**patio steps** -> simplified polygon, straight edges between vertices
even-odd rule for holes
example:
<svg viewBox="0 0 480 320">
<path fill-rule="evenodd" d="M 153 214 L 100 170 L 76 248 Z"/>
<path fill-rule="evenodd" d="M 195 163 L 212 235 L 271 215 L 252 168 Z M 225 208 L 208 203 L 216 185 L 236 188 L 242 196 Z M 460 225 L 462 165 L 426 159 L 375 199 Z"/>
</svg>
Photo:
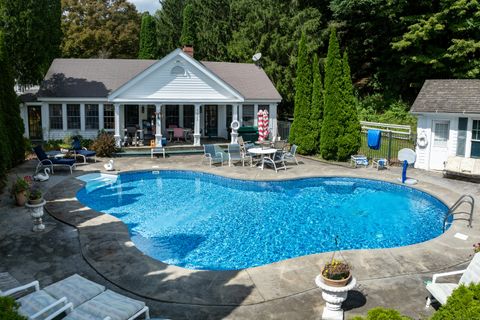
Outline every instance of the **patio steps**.
<svg viewBox="0 0 480 320">
<path fill-rule="evenodd" d="M 165 147 L 165 151 L 166 155 L 180 155 L 199 154 L 203 154 L 204 150 L 203 146 L 181 145 L 177 145 L 175 146 L 169 146 Z M 126 147 L 120 152 L 115 153 L 114 157 L 151 157 L 151 147 Z M 221 148 L 227 149 L 228 145 L 226 144 L 220 144 Z"/>
</svg>

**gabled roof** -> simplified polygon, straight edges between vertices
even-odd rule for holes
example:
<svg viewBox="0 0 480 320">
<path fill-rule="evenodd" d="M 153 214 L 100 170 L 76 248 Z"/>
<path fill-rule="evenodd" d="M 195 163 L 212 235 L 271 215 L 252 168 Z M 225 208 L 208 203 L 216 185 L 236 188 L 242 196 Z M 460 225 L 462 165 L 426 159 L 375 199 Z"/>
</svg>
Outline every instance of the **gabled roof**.
<svg viewBox="0 0 480 320">
<path fill-rule="evenodd" d="M 37 96 L 41 98 L 107 98 L 111 93 L 124 87 L 131 80 L 135 78 L 160 60 L 111 59 L 110 59 L 54 59 L 40 87 Z M 272 101 L 280 101 L 281 97 L 264 71 L 260 68 L 253 64 L 239 63 L 213 62 L 204 61 L 199 63 L 222 81 L 242 95 L 245 100 Z"/>
<path fill-rule="evenodd" d="M 426 80 L 414 103 L 411 108 L 411 113 L 465 113 L 480 114 L 480 80 L 476 79 L 447 79 L 445 80 Z"/>
<path fill-rule="evenodd" d="M 216 62 L 202 61 L 200 62 L 215 74 L 242 94 L 246 100 L 261 100 L 265 99 L 270 100 L 281 100 L 282 98 L 268 77 L 264 70 L 254 64 L 244 63 Z"/>
</svg>

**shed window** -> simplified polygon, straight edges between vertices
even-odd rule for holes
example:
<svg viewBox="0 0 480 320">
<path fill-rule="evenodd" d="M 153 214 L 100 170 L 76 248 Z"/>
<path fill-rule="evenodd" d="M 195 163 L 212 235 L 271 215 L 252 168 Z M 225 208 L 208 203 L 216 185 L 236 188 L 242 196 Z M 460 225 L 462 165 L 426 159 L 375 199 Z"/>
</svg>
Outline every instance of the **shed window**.
<svg viewBox="0 0 480 320">
<path fill-rule="evenodd" d="M 60 104 L 50 104 L 49 107 L 49 117 L 50 129 L 57 130 L 62 130 L 63 128 L 63 124 L 62 105 Z"/>
<path fill-rule="evenodd" d="M 80 129 L 80 105 L 78 104 L 67 104 L 67 129 Z"/>
<path fill-rule="evenodd" d="M 86 104 L 85 107 L 85 129 L 88 130 L 94 130 L 99 129 L 99 111 L 98 104 Z"/>
<path fill-rule="evenodd" d="M 457 146 L 457 150 L 456 155 L 459 156 L 465 156 L 466 135 L 467 131 L 468 118 L 459 118 L 458 127 Z"/>
<path fill-rule="evenodd" d="M 480 120 L 473 120 L 472 127 L 472 131 L 471 152 L 471 157 L 474 158 L 480 158 Z"/>
</svg>

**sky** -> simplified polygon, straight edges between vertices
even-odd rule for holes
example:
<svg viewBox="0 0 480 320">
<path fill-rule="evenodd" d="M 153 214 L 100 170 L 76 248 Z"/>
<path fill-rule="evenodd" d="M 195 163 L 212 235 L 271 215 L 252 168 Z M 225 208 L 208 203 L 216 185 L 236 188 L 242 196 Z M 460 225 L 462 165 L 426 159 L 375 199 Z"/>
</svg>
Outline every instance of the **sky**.
<svg viewBox="0 0 480 320">
<path fill-rule="evenodd" d="M 127 0 L 130 2 L 134 4 L 139 12 L 141 13 L 145 11 L 149 11 L 151 13 L 149 14 L 153 14 L 160 8 L 160 4 L 159 0 Z"/>
</svg>

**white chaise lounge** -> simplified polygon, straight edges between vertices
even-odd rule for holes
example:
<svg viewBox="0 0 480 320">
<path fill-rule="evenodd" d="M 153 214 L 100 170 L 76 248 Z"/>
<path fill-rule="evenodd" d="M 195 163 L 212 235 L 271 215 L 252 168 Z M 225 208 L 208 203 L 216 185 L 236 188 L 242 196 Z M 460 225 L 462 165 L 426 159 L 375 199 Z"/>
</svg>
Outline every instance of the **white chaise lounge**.
<svg viewBox="0 0 480 320">
<path fill-rule="evenodd" d="M 450 156 L 445 163 L 444 172 L 444 176 L 457 176 L 465 178 L 474 179 L 480 179 L 480 159 L 467 158 L 454 156 Z"/>
<path fill-rule="evenodd" d="M 441 304 L 445 304 L 448 298 L 451 294 L 458 286 L 463 284 L 468 285 L 471 283 L 476 283 L 480 282 L 480 253 L 476 253 L 467 268 L 467 269 L 449 272 L 444 273 L 434 274 L 431 282 L 427 284 L 426 288 L 429 292 L 431 296 L 427 298 L 426 307 L 427 309 L 430 305 L 433 298 Z M 458 283 L 441 283 L 437 282 L 437 278 L 455 275 L 459 275 L 463 274 Z"/>
</svg>

